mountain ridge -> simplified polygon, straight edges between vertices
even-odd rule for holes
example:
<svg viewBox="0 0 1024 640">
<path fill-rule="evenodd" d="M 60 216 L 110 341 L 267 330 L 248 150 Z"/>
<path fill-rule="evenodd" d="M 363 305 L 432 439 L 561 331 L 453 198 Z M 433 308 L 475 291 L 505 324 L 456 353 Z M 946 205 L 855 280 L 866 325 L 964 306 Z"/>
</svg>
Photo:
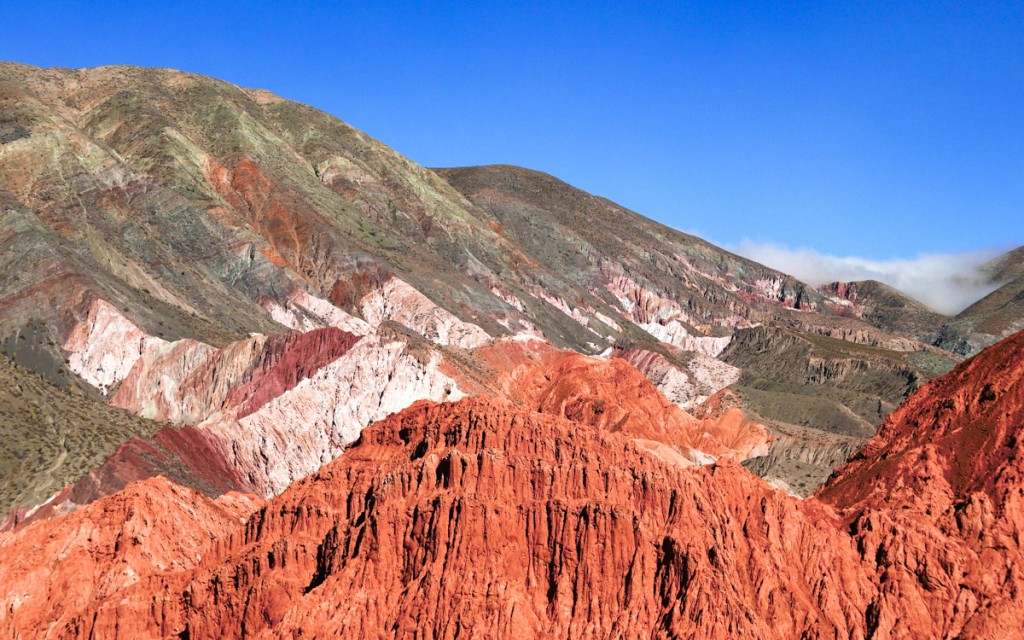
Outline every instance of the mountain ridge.
<svg viewBox="0 0 1024 640">
<path fill-rule="evenodd" d="M 938 317 L 897 292 L 876 283 L 838 283 L 820 290 L 544 174 L 506 165 L 429 170 L 327 113 L 257 90 L 174 70 L 113 66 L 82 70 L 44 69 L 0 63 L 0 364 L 1 429 L 18 455 L 0 456 L 0 582 L 0 634 L 16 637 L 592 637 L 989 637 L 1019 625 L 1024 605 L 1024 462 L 1024 332 L 1012 333 L 1024 314 L 1014 303 L 1019 250 L 992 262 L 990 272 L 1010 282 L 957 319 Z"/>
<path fill-rule="evenodd" d="M 116 66 L 82 70 L 59 70 L 0 64 L 0 122 L 10 130 L 0 156 L 0 241 L 6 249 L 0 267 L 15 277 L 0 281 L 0 344 L 10 357 L 91 394 L 184 431 L 123 443 L 130 470 L 112 457 L 72 495 L 91 500 L 141 474 L 164 473 L 197 489 L 256 490 L 266 498 L 338 455 L 369 423 L 420 399 L 497 393 L 482 362 L 488 343 L 537 340 L 587 356 L 628 354 L 678 406 L 700 415 L 718 415 L 716 407 L 699 407 L 730 384 L 745 387 L 731 400 L 749 423 L 769 426 L 779 441 L 769 463 L 797 454 L 823 463 L 816 473 L 825 476 L 845 445 L 807 434 L 841 431 L 852 418 L 866 434 L 920 382 L 949 368 L 957 357 L 834 311 L 835 302 L 798 281 L 534 171 L 495 167 L 431 172 L 327 113 L 267 93 L 172 70 Z M 264 336 L 333 328 L 359 338 L 347 356 L 322 343 L 308 356 L 326 364 L 295 387 L 276 386 L 250 414 L 225 390 L 253 373 Z M 195 477 L 186 452 L 198 432 L 211 451 L 198 459 L 222 471 L 223 478 Z M 772 351 L 800 373 L 776 385 L 761 354 Z M 30 322 L 42 328 L 31 346 L 17 338 Z M 755 330 L 761 323 L 797 335 L 793 341 Z M 784 409 L 792 398 L 811 408 L 798 416 Z M 865 382 L 859 368 L 884 381 Z M 220 367 L 235 377 L 208 377 Z M 737 362 L 749 370 L 740 381 Z"/>
<path fill-rule="evenodd" d="M 453 403 L 420 402 L 363 431 L 358 442 L 335 461 L 265 505 L 237 507 L 249 520 L 222 524 L 211 546 L 200 520 L 170 534 L 156 520 L 139 534 L 135 521 L 147 522 L 145 510 L 92 541 L 74 540 L 75 555 L 54 567 L 51 580 L 30 582 L 21 549 L 42 537 L 60 544 L 77 528 L 64 522 L 123 517 L 115 495 L 68 516 L 0 535 L 0 572 L 15 579 L 0 614 L 0 627 L 10 632 L 33 628 L 81 557 L 99 558 L 99 570 L 157 539 L 169 568 L 129 559 L 142 572 L 136 582 L 77 592 L 74 605 L 40 628 L 46 636 L 75 637 L 149 634 L 195 638 L 306 636 L 433 634 L 445 638 L 477 633 L 500 637 L 563 637 L 620 636 L 638 631 L 653 637 L 699 637 L 737 633 L 779 639 L 811 634 L 850 637 L 991 637 L 1020 619 L 1022 577 L 1013 569 L 1022 558 L 1021 416 L 1024 411 L 1024 331 L 1000 342 L 914 394 L 871 441 L 812 498 L 799 502 L 731 463 L 685 469 L 644 453 L 619 433 L 517 408 L 499 401 L 469 398 Z M 129 486 L 129 496 L 155 493 L 216 506 L 200 494 L 166 491 L 166 480 L 152 479 Z M 981 464 L 987 451 L 1003 451 L 993 464 L 959 465 L 955 456 L 968 455 Z M 173 550 L 210 544 L 198 560 Z M 136 537 L 128 546 L 115 546 L 118 526 Z M 915 448 L 939 433 L 940 447 Z M 114 546 L 112 558 L 88 551 Z M 944 415 L 952 421 L 923 421 L 923 415 Z"/>
</svg>

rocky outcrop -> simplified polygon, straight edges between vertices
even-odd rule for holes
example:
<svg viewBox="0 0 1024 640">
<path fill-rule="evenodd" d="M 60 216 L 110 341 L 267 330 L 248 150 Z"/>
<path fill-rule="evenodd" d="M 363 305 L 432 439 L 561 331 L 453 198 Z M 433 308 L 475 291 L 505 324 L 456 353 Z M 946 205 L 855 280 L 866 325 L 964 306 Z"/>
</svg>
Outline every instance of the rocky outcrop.
<svg viewBox="0 0 1024 640">
<path fill-rule="evenodd" d="M 767 429 L 751 421 L 732 416 L 709 412 L 697 419 L 671 402 L 636 368 L 623 358 L 590 357 L 555 349 L 544 341 L 504 339 L 477 351 L 475 355 L 488 364 L 489 385 L 473 390 L 480 394 L 507 399 L 528 410 L 561 416 L 574 422 L 628 435 L 645 448 L 672 461 L 683 465 L 708 463 L 720 457 L 741 460 L 762 450 L 771 439 Z"/>
<path fill-rule="evenodd" d="M 10 523 L 49 517 L 109 494 L 134 481 L 160 474 L 212 496 L 236 489 L 271 496 L 335 458 L 368 425 L 423 398 L 440 401 L 462 397 L 457 382 L 445 373 L 442 355 L 428 346 L 409 347 L 410 338 L 393 335 L 385 328 L 361 339 L 334 326 L 339 324 L 368 332 L 370 325 L 309 294 L 293 294 L 289 308 L 299 325 L 329 325 L 299 333 L 256 335 L 218 348 L 190 339 L 170 342 L 148 335 L 102 299 L 93 301 L 83 319 L 72 327 L 66 344 L 79 371 L 111 394 L 110 403 L 154 420 L 175 424 L 151 437 L 128 439 L 99 468 L 83 470 L 74 486 L 50 501 L 46 508 L 20 515 Z M 472 343 L 479 330 L 430 304 L 402 319 L 434 337 Z M 426 301 L 422 295 L 405 288 L 405 302 Z M 389 321 L 375 316 L 374 323 Z"/>
<path fill-rule="evenodd" d="M 945 637 L 1002 637 L 1011 629 L 1018 629 L 1024 614 L 1024 578 L 1018 570 L 1024 558 L 1021 542 L 1024 531 L 1024 441 L 1020 427 L 1024 422 L 1024 333 L 1018 333 L 990 348 L 943 377 L 923 387 L 887 419 L 879 431 L 815 496 L 839 508 L 864 560 L 879 575 L 879 589 L 870 606 L 867 624 L 878 635 L 905 635 L 926 611 L 931 619 L 931 635 Z"/>
<path fill-rule="evenodd" d="M 242 418 L 253 413 L 269 402 L 285 393 L 347 353 L 359 339 L 334 327 L 328 327 L 303 333 L 273 336 L 267 339 L 253 370 L 244 383 L 231 386 L 225 400 L 225 405 L 239 407 L 238 417 Z M 215 376 L 203 376 L 210 379 Z"/>
<path fill-rule="evenodd" d="M 0 634 L 9 638 L 41 638 L 74 637 L 82 628 L 73 618 L 106 598 L 160 574 L 170 574 L 195 567 L 220 543 L 222 534 L 237 529 L 261 503 L 257 497 L 230 493 L 215 501 L 161 478 L 153 478 L 65 517 L 40 523 L 16 533 L 0 534 L 0 552 L 4 588 L 0 598 Z"/>
<path fill-rule="evenodd" d="M 1024 465 L 1024 441 L 1020 439 L 1021 415 L 1024 411 L 1024 331 L 1001 342 L 961 365 L 948 375 L 928 383 L 891 414 L 876 434 L 819 492 L 820 496 L 848 509 L 882 505 L 900 507 L 906 504 L 922 504 L 940 514 L 953 507 L 948 500 L 954 497 L 983 493 L 1002 513 L 1005 500 L 1013 499 L 1014 491 L 1006 492 L 1008 482 L 1013 484 L 1017 465 Z"/>
<path fill-rule="evenodd" d="M 64 341 L 63 348 L 69 354 L 68 363 L 71 370 L 87 382 L 95 386 L 105 394 L 124 379 L 142 356 L 151 350 L 166 344 L 164 340 L 147 334 L 105 300 L 95 299 L 88 306 L 83 320 L 75 325 Z"/>
<path fill-rule="evenodd" d="M 77 483 L 64 509 L 108 495 L 131 482 L 160 474 L 212 496 L 236 489 L 267 497 L 275 495 L 297 480 L 336 458 L 363 428 L 422 399 L 454 400 L 463 396 L 455 380 L 443 373 L 439 354 L 422 355 L 412 352 L 404 341 L 372 335 L 358 340 L 332 327 L 301 334 L 254 339 L 262 348 L 247 351 L 241 360 L 215 358 L 204 364 L 205 374 L 184 376 L 186 380 L 213 381 L 215 392 L 205 387 L 174 384 L 173 378 L 163 383 L 173 389 L 192 389 L 181 394 L 182 406 L 198 405 L 216 409 L 194 425 L 164 429 L 151 438 L 136 438 L 126 442 L 98 468 Z M 166 380 L 156 369 L 152 380 Z"/>
<path fill-rule="evenodd" d="M 132 485 L 133 520 L 117 515 L 120 495 L 93 504 L 68 517 L 0 535 L 0 548 L 25 549 L 31 540 L 86 552 L 89 571 L 100 576 L 123 575 L 123 553 L 134 576 L 75 587 L 71 598 L 57 610 L 61 625 L 49 622 L 55 595 L 83 566 L 76 551 L 52 562 L 46 579 L 26 580 L 31 562 L 24 553 L 0 555 L 0 579 L 15 586 L 0 610 L 0 629 L 13 636 L 32 630 L 45 637 L 795 637 L 904 638 L 1005 637 L 1024 617 L 1024 333 L 996 346 L 919 391 L 891 417 L 877 436 L 814 497 L 800 502 L 732 463 L 684 468 L 645 453 L 626 435 L 501 403 L 468 398 L 455 403 L 420 403 L 361 432 L 360 439 L 339 459 L 258 509 L 245 524 L 204 515 L 206 498 L 191 494 L 196 516 L 208 518 L 219 531 L 217 544 L 195 542 L 197 523 L 174 524 L 177 508 L 150 504 L 145 485 Z M 136 545 L 109 549 L 110 539 L 131 545 L 138 521 L 152 523 Z M 83 535 L 82 522 L 102 522 L 104 529 Z"/>
<path fill-rule="evenodd" d="M 351 334 L 361 336 L 369 333 L 373 330 L 365 321 L 346 313 L 326 300 L 310 294 L 304 290 L 298 290 L 289 296 L 284 305 L 269 297 L 263 300 L 263 305 L 275 321 L 295 331 L 309 331 L 316 328 L 335 327 Z"/>
<path fill-rule="evenodd" d="M 684 310 L 675 302 L 640 286 L 627 276 L 619 276 L 608 283 L 607 289 L 618 301 L 624 313 L 634 322 L 657 340 L 680 348 L 686 351 L 692 351 L 713 357 L 721 353 L 728 346 L 730 336 L 711 336 L 698 334 L 693 327 L 703 324 Z M 710 327 L 705 325 L 704 330 L 710 332 Z"/>
<path fill-rule="evenodd" d="M 322 637 L 357 636 L 385 631 L 386 635 L 525 637 L 713 635 L 732 632 L 761 637 L 791 637 L 806 628 L 848 636 L 861 622 L 856 608 L 845 605 L 838 594 L 862 604 L 870 583 L 857 575 L 853 547 L 841 541 L 826 510 L 804 514 L 796 502 L 766 488 L 758 479 L 734 465 L 687 472 L 640 452 L 619 435 L 582 427 L 553 416 L 523 414 L 494 403 L 465 401 L 450 405 L 419 405 L 366 431 L 345 457 L 294 487 L 249 520 L 243 535 L 227 534 L 232 543 L 197 566 L 171 576 L 157 575 L 120 591 L 97 607 L 83 607 L 69 624 L 67 636 L 177 635 L 194 638 L 260 635 Z"/>
<path fill-rule="evenodd" d="M 240 415 L 251 413 L 271 399 L 283 393 L 348 351 L 358 338 L 331 327 L 302 333 L 252 337 L 218 350 L 194 341 L 178 341 L 147 353 L 122 383 L 110 402 L 116 406 L 132 410 L 146 417 L 182 424 L 197 424 L 217 412 L 233 409 Z"/>
<path fill-rule="evenodd" d="M 371 325 L 378 326 L 388 320 L 396 322 L 412 330 L 439 345 L 473 348 L 490 341 L 490 336 L 480 327 L 460 320 L 450 312 L 440 307 L 407 283 L 397 278 L 390 278 L 379 288 L 366 295 L 360 302 L 361 314 Z"/>
<path fill-rule="evenodd" d="M 640 349 L 614 350 L 611 355 L 624 359 L 635 367 L 657 386 L 666 397 L 683 409 L 692 409 L 722 389 L 738 381 L 741 373 L 739 369 L 714 358 L 696 352 L 686 358 L 682 366 L 678 366 L 659 353 Z"/>
<path fill-rule="evenodd" d="M 657 453 L 676 459 L 663 444 L 673 448 L 694 463 L 702 464 L 724 457 L 741 460 L 770 440 L 767 430 L 756 424 L 727 423 L 718 416 L 706 421 L 697 420 L 668 401 L 650 382 L 624 360 L 617 358 L 606 360 L 591 358 L 574 354 L 557 360 L 547 367 L 539 367 L 520 379 L 513 397 L 543 413 L 552 413 L 576 422 L 627 435 Z"/>
<path fill-rule="evenodd" d="M 441 357 L 433 352 L 424 361 L 409 351 L 405 342 L 371 336 L 363 339 L 344 355 L 289 391 L 265 403 L 259 410 L 236 419 L 214 418 L 199 427 L 216 434 L 230 449 L 229 462 L 246 476 L 252 489 L 262 495 L 275 495 L 292 483 L 337 457 L 369 425 L 405 408 L 417 400 L 428 399 L 440 402 L 464 397 L 456 381 L 443 373 Z"/>
</svg>

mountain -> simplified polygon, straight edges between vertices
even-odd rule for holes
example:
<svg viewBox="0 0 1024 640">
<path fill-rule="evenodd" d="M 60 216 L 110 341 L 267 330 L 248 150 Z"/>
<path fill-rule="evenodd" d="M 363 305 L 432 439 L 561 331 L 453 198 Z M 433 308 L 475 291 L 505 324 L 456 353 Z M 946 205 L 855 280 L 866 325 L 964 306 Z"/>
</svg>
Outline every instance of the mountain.
<svg viewBox="0 0 1024 640">
<path fill-rule="evenodd" d="M 1024 277 L 1024 247 L 1019 247 L 989 261 L 982 269 L 990 275 L 991 281 L 999 283 L 1007 282 Z"/>
<path fill-rule="evenodd" d="M 66 516 L 0 535 L 0 574 L 8 588 L 0 609 L 0 627 L 8 636 L 30 633 L 44 637 L 439 637 L 832 637 L 895 638 L 1004 637 L 1024 616 L 1021 533 L 1024 528 L 1024 338 L 1021 331 L 918 390 L 888 418 L 878 434 L 813 497 L 800 501 L 774 489 L 733 462 L 686 468 L 647 453 L 608 423 L 585 424 L 484 398 L 445 403 L 421 402 L 366 429 L 343 456 L 262 506 L 232 494 L 215 501 L 159 479 L 144 480 Z M 47 549 L 43 563 L 28 550 Z M 82 572 L 107 579 L 81 582 Z"/>
<path fill-rule="evenodd" d="M 996 289 L 957 315 L 953 320 L 942 327 L 935 344 L 953 352 L 969 355 L 1024 327 L 1024 246 L 989 261 L 981 270 L 989 276 L 989 281 Z"/>
<path fill-rule="evenodd" d="M 503 233 L 533 259 L 567 275 L 599 296 L 610 293 L 634 323 L 662 341 L 691 350 L 702 349 L 689 334 L 732 335 L 708 354 L 743 373 L 731 381 L 737 393 L 731 401 L 778 436 L 769 453 L 750 465 L 801 495 L 821 482 L 876 429 L 882 419 L 925 379 L 948 370 L 956 363 L 948 354 L 922 346 L 919 339 L 936 330 L 946 319 L 895 291 L 864 285 L 866 295 L 882 297 L 894 307 L 903 302 L 907 308 L 887 312 L 896 322 L 881 323 L 843 296 L 849 291 L 815 291 L 689 235 L 674 231 L 602 198 L 586 193 L 544 173 L 502 165 L 434 170 L 443 178 L 500 223 Z M 652 376 L 641 350 L 665 351 L 647 346 L 630 351 L 629 336 L 618 340 L 622 354 Z M 910 330 L 905 321 L 911 308 L 921 315 L 921 330 Z M 764 288 L 778 292 L 765 298 Z M 714 412 L 714 406 L 694 411 Z"/>
<path fill-rule="evenodd" d="M 100 421 L 85 429 L 110 456 L 83 466 L 72 456 L 51 460 L 20 482 L 57 491 L 61 481 L 75 484 L 31 518 L 65 512 L 141 479 L 161 474 L 212 497 L 234 490 L 271 497 L 341 454 L 365 427 L 422 399 L 441 401 L 481 395 L 538 411 L 508 380 L 552 367 L 587 391 L 562 413 L 584 422 L 596 420 L 597 408 L 613 388 L 590 380 L 648 378 L 653 386 L 637 391 L 643 416 L 658 408 L 658 429 L 636 428 L 635 438 L 680 461 L 762 458 L 749 463 L 797 493 L 806 494 L 856 447 L 910 391 L 957 362 L 949 353 L 843 313 L 838 298 L 535 171 L 502 166 L 429 171 L 326 113 L 263 92 L 168 69 L 117 67 L 69 70 L 0 63 L 0 346 L 11 359 L 86 402 L 123 408 L 151 421 L 131 431 Z M 61 437 L 36 420 L 28 447 L 59 450 Z M 38 506 L 42 494 L 7 491 L 0 510 Z M 671 415 L 659 393 L 685 413 Z"/>
<path fill-rule="evenodd" d="M 835 310 L 840 314 L 854 316 L 878 328 L 894 334 L 933 344 L 953 353 L 968 356 L 1024 327 L 1024 246 L 992 259 L 981 267 L 981 285 L 988 285 L 990 292 L 952 318 L 940 314 L 903 293 L 877 281 L 847 282 L 835 282 L 819 287 L 822 294 L 836 302 Z M 974 280 L 979 276 L 963 276 Z"/>
<path fill-rule="evenodd" d="M 840 283 L 819 290 L 541 173 L 504 165 L 429 170 L 327 114 L 266 92 L 164 68 L 43 69 L 0 62 L 0 428 L 6 451 L 0 461 L 0 635 L 7 637 L 715 637 L 986 637 L 1019 625 L 1022 376 L 1024 333 L 1010 335 L 1024 314 L 1013 301 L 1021 264 L 1019 250 L 989 264 L 990 277 L 1007 284 L 956 318 L 944 318 L 879 283 Z M 958 357 L 1001 339 L 966 363 Z"/>
<path fill-rule="evenodd" d="M 840 304 L 837 311 L 862 319 L 871 325 L 896 334 L 919 340 L 925 341 L 948 321 L 947 317 L 893 288 L 878 281 L 867 280 L 851 282 L 836 282 L 825 285 L 820 288 L 822 292 L 839 300 Z"/>
</svg>

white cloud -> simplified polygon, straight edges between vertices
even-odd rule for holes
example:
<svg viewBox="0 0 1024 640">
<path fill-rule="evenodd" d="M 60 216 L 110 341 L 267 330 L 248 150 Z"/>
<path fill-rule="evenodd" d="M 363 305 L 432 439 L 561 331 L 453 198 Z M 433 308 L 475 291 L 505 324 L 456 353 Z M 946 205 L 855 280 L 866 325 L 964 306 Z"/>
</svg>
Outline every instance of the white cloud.
<svg viewBox="0 0 1024 640">
<path fill-rule="evenodd" d="M 811 249 L 791 249 L 770 243 L 761 243 L 745 240 L 738 245 L 730 248 L 733 252 L 794 276 L 814 286 L 836 281 L 876 280 L 892 286 L 940 312 L 951 315 L 956 314 L 997 287 L 979 267 L 1003 252 L 999 248 L 953 254 L 921 254 L 909 259 L 873 260 L 856 257 L 841 257 L 826 255 Z"/>
</svg>

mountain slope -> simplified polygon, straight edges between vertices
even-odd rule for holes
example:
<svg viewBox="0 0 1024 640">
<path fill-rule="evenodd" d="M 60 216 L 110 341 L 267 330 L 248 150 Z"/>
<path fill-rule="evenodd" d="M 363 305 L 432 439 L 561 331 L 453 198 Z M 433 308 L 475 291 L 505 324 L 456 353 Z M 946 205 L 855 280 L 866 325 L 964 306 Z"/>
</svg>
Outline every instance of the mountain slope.
<svg viewBox="0 0 1024 640">
<path fill-rule="evenodd" d="M 1024 246 L 991 260 L 982 269 L 989 274 L 990 282 L 998 288 L 964 310 L 941 329 L 934 343 L 953 352 L 970 355 L 1024 327 Z"/>
<path fill-rule="evenodd" d="M 755 420 L 771 426 L 778 439 L 769 459 L 758 464 L 775 466 L 779 480 L 791 484 L 793 473 L 781 473 L 796 456 L 802 466 L 799 482 L 810 488 L 826 477 L 850 452 L 850 441 L 838 442 L 828 434 L 869 438 L 885 416 L 921 382 L 953 367 L 956 358 L 916 341 L 939 327 L 947 319 L 883 285 L 862 284 L 858 289 L 871 299 L 870 309 L 855 306 L 846 296 L 855 295 L 850 289 L 815 291 L 800 282 L 647 219 L 606 200 L 587 194 L 543 173 L 507 166 L 485 166 L 435 170 L 474 203 L 493 215 L 505 233 L 535 261 L 555 265 L 554 270 L 571 275 L 578 285 L 617 304 L 649 337 L 626 336 L 617 343 L 628 347 L 633 339 L 643 348 L 673 357 L 673 352 L 648 345 L 651 337 L 714 357 L 742 371 L 735 387 L 741 405 Z M 792 447 L 793 441 L 807 441 L 808 447 Z"/>
<path fill-rule="evenodd" d="M 98 399 L 56 387 L 48 378 L 0 355 L 0 442 L 4 443 L 0 451 L 0 514 L 7 515 L 13 508 L 39 504 L 69 484 L 78 480 L 109 457 L 121 442 L 135 436 L 144 436 L 156 432 L 161 425 L 107 405 Z"/>
<path fill-rule="evenodd" d="M 763 379 L 769 345 L 750 337 L 758 324 L 814 339 L 835 339 L 828 368 L 871 369 L 870 385 L 853 376 L 848 389 L 821 400 L 833 378 L 820 376 L 800 338 L 781 357 L 801 373 L 784 392 L 822 408 L 793 426 L 782 395 L 749 405 L 743 420 L 714 420 L 717 445 L 738 440 L 720 427 L 770 423 L 792 440 L 805 439 L 800 429 L 838 431 L 856 421 L 864 435 L 917 384 L 953 362 L 936 349 L 836 313 L 833 301 L 792 278 L 680 233 L 539 173 L 506 167 L 429 171 L 328 114 L 264 92 L 173 70 L 120 67 L 68 70 L 0 63 L 0 336 L 6 352 L 66 387 L 92 385 L 94 396 L 173 426 L 151 437 L 134 438 L 75 487 L 73 504 L 94 498 L 157 472 L 212 495 L 225 490 L 254 491 L 267 498 L 336 457 L 368 425 L 421 399 L 453 400 L 467 393 L 518 401 L 491 383 L 482 350 L 507 341 L 540 340 L 550 347 L 584 355 L 621 354 L 641 364 L 662 393 L 690 412 L 738 378 L 736 362 Z M 262 377 L 262 357 L 285 362 L 274 376 Z M 29 346 L 19 341 L 32 325 L 38 334 Z M 350 337 L 323 340 L 331 328 Z"/>
<path fill-rule="evenodd" d="M 244 525 L 206 518 L 170 533 L 155 519 L 153 533 L 137 540 L 144 553 L 149 537 L 177 549 L 212 521 L 219 544 L 196 561 L 167 568 L 138 567 L 139 579 L 87 592 L 70 603 L 58 620 L 40 619 L 39 602 L 50 602 L 75 562 L 57 562 L 48 581 L 17 581 L 0 608 L 0 628 L 11 636 L 31 629 L 45 637 L 292 637 L 385 636 L 487 637 L 811 637 L 900 638 L 1002 637 L 1024 617 L 1021 534 L 1024 529 L 1024 333 L 1018 333 L 916 392 L 860 454 L 811 500 L 795 501 L 734 464 L 684 469 L 643 453 L 623 435 L 477 398 L 442 404 L 420 403 L 363 431 L 358 443 L 321 471 L 296 484 L 252 515 Z M 63 523 L 94 522 L 104 534 L 85 547 L 104 548 L 122 525 L 102 519 L 120 505 L 121 495 L 101 500 L 64 519 L 37 523 L 17 533 L 0 534 L 0 548 L 17 551 L 39 540 L 64 540 L 77 528 Z M 23 576 L 24 553 L 0 554 L 0 576 Z M 130 487 L 146 519 L 151 491 L 167 492 L 149 482 Z M 98 572 L 121 561 L 99 554 Z M 209 510 L 207 499 L 193 494 L 198 509 Z"/>
<path fill-rule="evenodd" d="M 836 282 L 821 286 L 821 292 L 839 298 L 840 304 L 839 311 L 862 319 L 874 326 L 893 333 L 919 340 L 925 340 L 945 323 L 948 318 L 901 292 L 878 281 L 869 280 L 856 282 Z"/>
</svg>

